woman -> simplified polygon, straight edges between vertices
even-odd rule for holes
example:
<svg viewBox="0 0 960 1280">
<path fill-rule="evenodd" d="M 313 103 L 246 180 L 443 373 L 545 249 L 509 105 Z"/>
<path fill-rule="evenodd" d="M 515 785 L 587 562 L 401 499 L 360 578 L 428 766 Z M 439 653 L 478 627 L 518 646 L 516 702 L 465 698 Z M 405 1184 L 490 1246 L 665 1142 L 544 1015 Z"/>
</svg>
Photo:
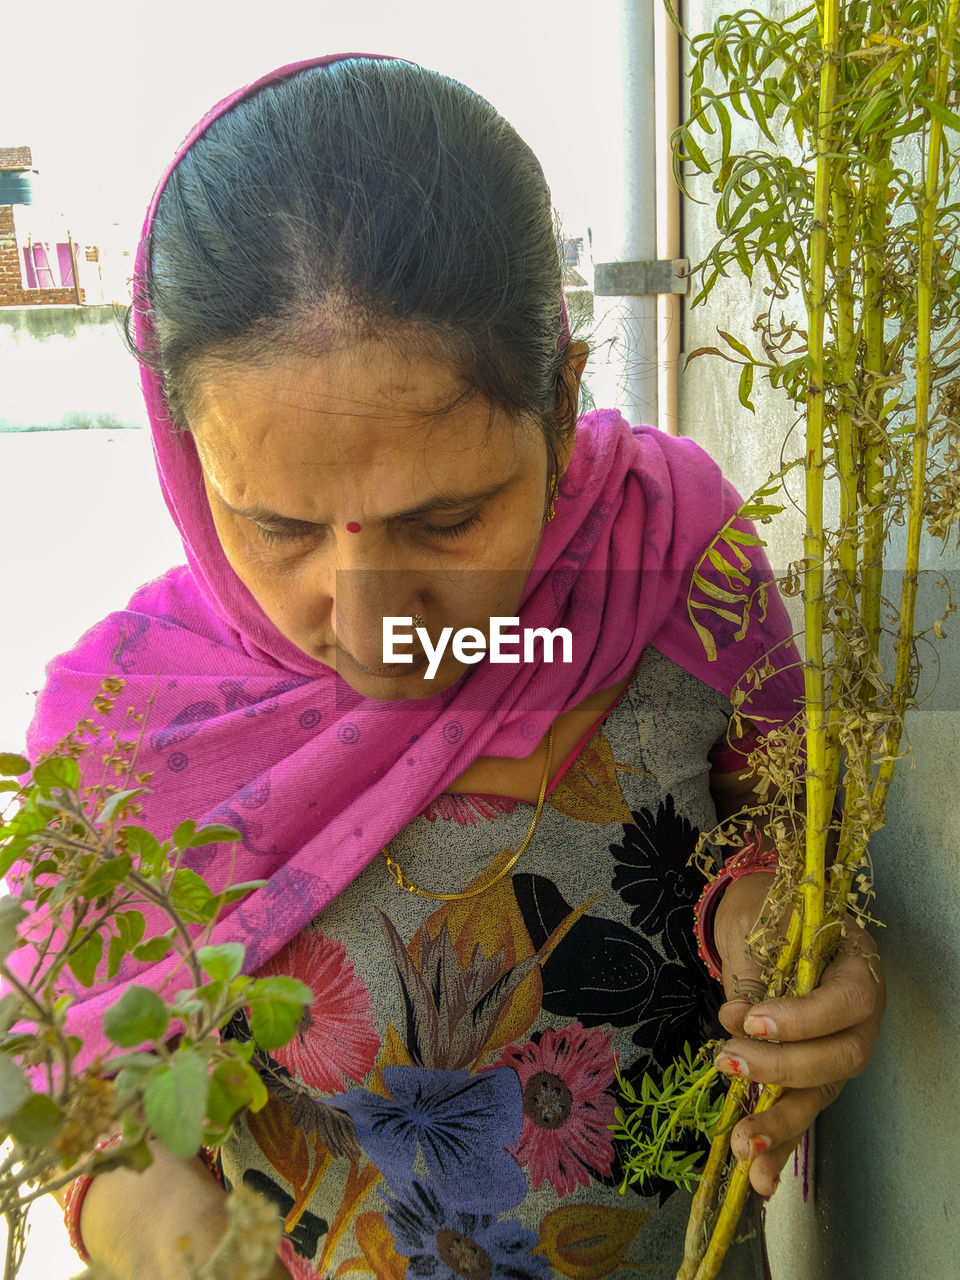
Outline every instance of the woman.
<svg viewBox="0 0 960 1280">
<path fill-rule="evenodd" d="M 709 1035 L 715 1007 L 691 932 L 702 877 L 686 865 L 700 834 L 750 801 L 743 750 L 797 708 L 796 657 L 778 599 L 739 641 L 719 618 L 711 661 L 686 614 L 691 571 L 739 501 L 701 450 L 601 412 L 575 421 L 586 348 L 567 331 L 548 190 L 534 156 L 484 101 L 444 78 L 400 62 L 349 55 L 282 69 L 217 106 L 189 137 L 147 214 L 132 319 L 165 497 L 184 538 L 188 565 L 149 585 L 52 666 L 30 746 L 49 747 L 82 715 L 103 675 L 124 676 L 123 699 L 149 715 L 140 766 L 154 775 L 142 820 L 163 837 L 184 815 L 233 823 L 242 833 L 239 862 L 217 847 L 197 850 L 195 865 L 212 882 L 260 877 L 269 883 L 234 909 L 215 936 L 245 943 L 249 970 L 300 975 L 316 996 L 290 1046 L 256 1058 L 273 1098 L 222 1150 L 225 1177 L 261 1189 L 283 1212 L 300 1274 L 465 1277 L 675 1274 L 689 1199 L 656 1183 L 619 1196 L 623 1154 L 613 1140 L 616 1061 L 633 1081 Z M 842 953 L 812 997 L 749 1007 L 744 995 L 756 973 L 743 944 L 769 882 L 769 857 L 754 874 L 724 879 L 712 937 L 725 988 L 723 1070 L 789 1086 L 780 1103 L 732 1135 L 757 1191 L 768 1195 L 799 1136 L 871 1050 L 883 998 L 862 957 Z M 175 1242 L 188 1233 L 200 1255 L 222 1231 L 223 1193 L 199 1165 L 162 1155 L 144 1176 L 117 1171 L 93 1181 L 79 1223 L 87 1250 L 120 1276 L 181 1274 Z M 761 1276 L 763 1244 L 754 1224 L 728 1258 L 724 1276 Z M 535 649 L 481 657 L 496 618 L 514 618 Z M 763 657 L 775 671 L 730 730 L 738 678 Z M 73 1012 L 90 1051 L 116 986 Z M 570 662 L 543 652 L 543 631 L 569 632 Z M 407 640 L 385 650 L 385 619 L 405 620 Z M 120 979 L 176 984 L 163 964 Z M 770 573 L 756 550 L 747 575 L 758 586 Z"/>
</svg>

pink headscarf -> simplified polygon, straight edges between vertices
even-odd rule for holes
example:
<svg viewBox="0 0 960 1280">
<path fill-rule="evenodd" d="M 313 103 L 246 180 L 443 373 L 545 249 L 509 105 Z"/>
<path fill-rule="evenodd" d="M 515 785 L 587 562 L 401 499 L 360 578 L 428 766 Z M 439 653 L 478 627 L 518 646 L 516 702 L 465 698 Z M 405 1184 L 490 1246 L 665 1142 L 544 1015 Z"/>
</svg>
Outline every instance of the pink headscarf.
<svg viewBox="0 0 960 1280">
<path fill-rule="evenodd" d="M 148 716 L 136 770 L 153 773 L 140 821 L 163 840 L 184 817 L 237 826 L 241 842 L 192 850 L 192 864 L 214 886 L 265 878 L 269 883 L 229 909 L 215 928 L 213 941 L 240 941 L 247 949 L 246 971 L 260 967 L 350 883 L 388 841 L 479 756 L 527 757 L 556 716 L 631 673 L 648 643 L 727 697 L 743 673 L 770 653 L 786 673 L 764 684 L 746 710 L 756 720 L 778 722 L 795 714 L 800 690 L 786 612 L 773 591 L 764 618 L 756 609 L 745 638 L 733 641 L 734 624 L 717 617 L 717 658 L 709 660 L 687 614 L 691 573 L 715 535 L 739 507 L 739 497 L 696 443 L 628 425 L 616 412 L 594 412 L 580 420 L 576 445 L 521 602 L 520 626 L 568 627 L 573 635 L 574 664 L 507 666 L 481 662 L 449 690 L 427 699 L 396 703 L 367 700 L 277 632 L 225 560 L 211 520 L 192 436 L 174 436 L 160 380 L 146 368 L 142 374 L 162 491 L 183 539 L 188 563 L 139 589 L 126 609 L 97 624 L 71 652 L 52 661 L 28 741 L 32 754 L 52 747 L 86 714 L 104 676 L 122 676 L 126 684 L 112 716 L 97 717 L 105 733 L 129 705 Z M 85 1057 L 106 1047 L 100 1017 L 127 981 L 147 982 L 170 997 L 188 976 L 171 959 L 152 966 L 125 965 L 115 980 L 79 996 L 70 1013 L 70 1030 L 84 1039 Z M 280 78 L 339 57 L 285 67 L 222 101 L 189 134 L 174 164 L 213 121 L 237 101 Z M 747 546 L 755 585 L 772 578 L 761 549 Z M 144 248 L 166 174 L 146 216 L 137 274 L 145 279 Z"/>
</svg>

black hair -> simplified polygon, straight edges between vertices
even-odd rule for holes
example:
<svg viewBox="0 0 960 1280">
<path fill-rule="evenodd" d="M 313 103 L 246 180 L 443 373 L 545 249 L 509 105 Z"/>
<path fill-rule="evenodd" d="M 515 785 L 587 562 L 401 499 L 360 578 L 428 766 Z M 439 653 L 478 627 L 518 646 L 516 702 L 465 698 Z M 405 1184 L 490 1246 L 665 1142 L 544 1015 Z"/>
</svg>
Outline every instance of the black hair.
<svg viewBox="0 0 960 1280">
<path fill-rule="evenodd" d="M 324 324 L 362 336 L 385 335 L 426 343 L 457 370 L 468 393 L 479 392 L 496 408 L 536 419 L 546 439 L 552 478 L 559 445 L 576 420 L 576 395 L 563 369 L 567 339 L 562 330 L 561 256 L 550 196 L 540 165 L 528 146 L 488 102 L 457 82 L 414 65 L 392 60 L 351 59 L 302 71 L 243 100 L 215 121 L 179 162 L 163 192 L 150 235 L 146 281 L 138 280 L 126 330 L 137 355 L 161 374 L 175 423 L 186 427 L 197 379 L 212 360 L 266 355 L 291 342 L 299 350 L 322 349 Z M 150 346 L 133 342 L 133 311 L 148 307 L 154 336 Z"/>
</svg>

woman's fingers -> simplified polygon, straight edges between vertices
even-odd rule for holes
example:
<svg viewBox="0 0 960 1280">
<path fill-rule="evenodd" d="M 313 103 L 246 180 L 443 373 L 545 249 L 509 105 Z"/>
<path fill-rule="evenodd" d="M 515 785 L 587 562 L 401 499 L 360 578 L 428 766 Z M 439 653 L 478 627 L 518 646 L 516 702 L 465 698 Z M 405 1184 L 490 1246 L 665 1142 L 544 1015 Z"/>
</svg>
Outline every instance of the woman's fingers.
<svg viewBox="0 0 960 1280">
<path fill-rule="evenodd" d="M 735 1126 L 731 1135 L 731 1149 L 738 1160 L 751 1160 L 750 1175 L 751 1185 L 762 1195 L 770 1195 L 775 1189 L 780 1173 L 802 1136 L 822 1109 L 836 1099 L 842 1087 L 841 1082 L 814 1088 L 787 1090 L 768 1111 L 746 1117 Z"/>
<path fill-rule="evenodd" d="M 719 1069 L 763 1082 L 805 1088 L 854 1077 L 863 1070 L 872 1053 L 885 1005 L 885 988 L 873 940 L 860 928 L 848 920 L 845 942 L 825 971 L 819 988 L 802 997 L 762 1000 L 754 1005 L 736 995 L 720 1009 L 720 1021 L 734 1038 L 726 1045 L 718 1060 Z"/>
<path fill-rule="evenodd" d="M 748 1035 L 774 1040 L 793 1041 L 823 1037 L 860 1024 L 880 1020 L 885 1002 L 885 990 L 875 950 L 868 953 L 841 950 L 825 971 L 820 986 L 806 996 L 762 1001 L 744 1014 L 741 1025 Z"/>
<path fill-rule="evenodd" d="M 729 1076 L 740 1076 L 754 1081 L 801 1089 L 811 1088 L 835 1081 L 853 1078 L 861 1072 L 869 1059 L 875 1039 L 871 1026 L 864 1024 L 834 1035 L 792 1043 L 769 1043 L 747 1037 L 736 1037 L 724 1043 L 714 1060 L 718 1069 Z"/>
</svg>

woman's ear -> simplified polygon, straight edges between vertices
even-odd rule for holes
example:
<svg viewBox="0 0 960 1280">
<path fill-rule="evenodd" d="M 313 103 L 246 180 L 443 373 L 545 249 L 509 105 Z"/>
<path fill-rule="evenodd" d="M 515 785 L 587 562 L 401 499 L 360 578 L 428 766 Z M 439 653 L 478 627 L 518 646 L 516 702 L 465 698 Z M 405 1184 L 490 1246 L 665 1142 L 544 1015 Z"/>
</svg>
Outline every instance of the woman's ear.
<svg viewBox="0 0 960 1280">
<path fill-rule="evenodd" d="M 565 470 L 575 442 L 575 430 L 580 383 L 589 354 L 589 348 L 586 342 L 575 340 L 568 345 L 559 377 L 556 410 L 560 438 L 557 459 L 559 477 Z"/>
<path fill-rule="evenodd" d="M 568 346 L 561 376 L 565 378 L 572 393 L 578 396 L 580 383 L 589 354 L 589 347 L 587 343 L 581 340 L 572 341 Z"/>
</svg>

